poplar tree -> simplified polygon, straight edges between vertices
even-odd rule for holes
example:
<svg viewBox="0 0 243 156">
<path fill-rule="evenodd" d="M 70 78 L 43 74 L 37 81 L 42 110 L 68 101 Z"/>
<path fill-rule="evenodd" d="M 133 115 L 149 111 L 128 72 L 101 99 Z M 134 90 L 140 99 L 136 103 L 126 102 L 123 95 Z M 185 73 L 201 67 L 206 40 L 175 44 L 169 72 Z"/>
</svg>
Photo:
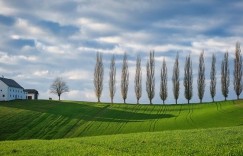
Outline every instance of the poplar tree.
<svg viewBox="0 0 243 156">
<path fill-rule="evenodd" d="M 200 103 L 202 103 L 203 95 L 204 97 L 205 87 L 205 71 L 204 56 L 204 51 L 202 51 L 199 57 L 199 61 L 198 74 L 197 84 L 198 86 L 198 96 L 200 100 Z"/>
<path fill-rule="evenodd" d="M 174 65 L 173 70 L 172 82 L 173 84 L 173 92 L 176 103 L 177 105 L 177 101 L 179 97 L 180 84 L 179 75 L 179 57 L 178 52 L 177 54 Z"/>
<path fill-rule="evenodd" d="M 240 44 L 238 41 L 236 44 L 235 54 L 234 65 L 234 89 L 237 96 L 237 98 L 238 100 L 241 93 L 243 88 L 242 79 L 242 58 L 241 53 Z"/>
<path fill-rule="evenodd" d="M 111 59 L 110 68 L 109 79 L 110 77 L 109 82 L 109 87 L 110 93 L 111 103 L 113 103 L 114 96 L 116 91 L 116 71 L 115 60 L 115 56 L 113 55 Z"/>
<path fill-rule="evenodd" d="M 228 56 L 228 52 L 227 51 L 224 55 L 224 59 L 222 60 L 221 69 L 221 89 L 222 93 L 225 98 L 225 100 L 227 99 L 229 91 L 229 87 L 230 83 L 228 82 L 230 82 L 229 71 Z"/>
<path fill-rule="evenodd" d="M 186 56 L 186 60 L 184 68 L 184 84 L 185 90 L 184 95 L 188 102 L 188 105 L 192 97 L 193 93 L 192 94 L 193 89 L 192 84 L 193 84 L 192 69 L 192 64 L 190 56 L 190 54 L 187 58 Z"/>
<path fill-rule="evenodd" d="M 167 68 L 165 59 L 163 59 L 163 61 L 161 71 L 161 76 L 160 91 L 160 96 L 163 101 L 163 105 L 164 104 L 166 99 L 168 95 L 167 90 Z"/>
<path fill-rule="evenodd" d="M 98 102 L 100 102 L 100 98 L 103 90 L 103 81 L 104 69 L 103 65 L 102 56 L 99 52 L 97 52 L 96 59 L 96 63 L 94 71 L 94 80 L 93 80 L 95 92 L 97 99 L 98 97 Z"/>
<path fill-rule="evenodd" d="M 215 66 L 216 62 L 216 58 L 214 54 L 212 56 L 211 70 L 210 75 L 210 93 L 213 101 L 214 103 L 214 98 L 216 94 L 216 80 L 217 82 L 216 77 L 216 68 Z"/>
<path fill-rule="evenodd" d="M 124 53 L 123 62 L 122 68 L 121 79 L 121 93 L 124 103 L 126 103 L 127 94 L 128 90 L 129 82 L 129 72 L 128 68 L 127 57 L 126 53 Z"/>
<path fill-rule="evenodd" d="M 141 59 L 139 55 L 137 56 L 136 65 L 136 70 L 134 82 L 135 83 L 134 87 L 137 101 L 137 104 L 139 104 L 139 99 L 141 98 L 142 94 L 142 78 L 141 63 Z"/>
<path fill-rule="evenodd" d="M 146 68 L 147 70 L 146 88 L 147 93 L 150 103 L 151 105 L 152 103 L 152 99 L 154 98 L 155 92 L 155 75 L 154 77 L 155 71 L 155 64 L 154 55 L 154 51 L 151 51 L 149 56 L 149 60 L 148 60 Z"/>
</svg>

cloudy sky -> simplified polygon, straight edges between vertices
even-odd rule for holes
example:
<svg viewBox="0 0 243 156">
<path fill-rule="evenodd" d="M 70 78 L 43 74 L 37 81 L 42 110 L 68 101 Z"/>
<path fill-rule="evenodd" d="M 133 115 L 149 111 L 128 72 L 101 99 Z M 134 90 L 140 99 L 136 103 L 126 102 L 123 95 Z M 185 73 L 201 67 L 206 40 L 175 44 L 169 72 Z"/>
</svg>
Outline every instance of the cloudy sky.
<svg viewBox="0 0 243 156">
<path fill-rule="evenodd" d="M 243 2 L 234 0 L 230 1 L 226 0 L 201 0 L 203 1 L 195 0 L 176 1 L 166 0 L 153 0 L 149 1 L 143 0 L 106 0 L 102 1 L 98 0 L 69 0 L 55 1 L 45 0 L 41 1 L 37 0 L 0 0 L 0 74 L 7 78 L 11 78 L 17 81 L 25 88 L 33 88 L 38 90 L 42 99 L 46 99 L 50 97 L 57 99 L 55 95 L 49 93 L 49 87 L 53 80 L 58 76 L 64 77 L 69 86 L 71 92 L 63 94 L 62 99 L 70 100 L 89 101 L 97 101 L 93 89 L 93 73 L 95 62 L 95 56 L 97 51 L 102 52 L 105 69 L 105 78 L 103 94 L 101 100 L 109 102 L 108 85 L 108 76 L 110 59 L 113 53 L 116 57 L 117 77 L 117 90 L 115 98 L 115 102 L 123 102 L 120 93 L 120 73 L 123 53 L 126 51 L 128 54 L 130 78 L 129 92 L 127 102 L 136 103 L 133 85 L 134 79 L 135 60 L 138 53 L 142 57 L 143 75 L 143 87 L 145 87 L 145 65 L 148 57 L 149 51 L 154 50 L 156 59 L 156 92 L 153 103 L 161 103 L 159 96 L 159 78 L 160 70 L 163 58 L 165 58 L 168 66 L 168 83 L 169 93 L 167 103 L 174 103 L 173 95 L 171 91 L 171 72 L 177 51 L 180 57 L 181 80 L 183 80 L 183 71 L 185 59 L 187 55 L 191 54 L 193 66 L 194 84 L 193 102 L 198 102 L 196 83 L 199 53 L 203 50 L 205 51 L 206 75 L 206 89 L 204 101 L 210 101 L 209 86 L 209 76 L 211 59 L 211 55 L 215 53 L 217 57 L 217 75 L 218 79 L 216 100 L 223 100 L 220 88 L 220 67 L 224 52 L 228 50 L 231 68 L 231 76 L 233 73 L 233 64 L 235 44 L 238 40 L 242 45 L 243 41 Z M 179 101 L 185 103 L 183 81 L 181 81 L 181 91 Z M 148 103 L 147 95 L 144 88 L 141 103 Z M 231 82 L 229 99 L 236 98 Z"/>
</svg>

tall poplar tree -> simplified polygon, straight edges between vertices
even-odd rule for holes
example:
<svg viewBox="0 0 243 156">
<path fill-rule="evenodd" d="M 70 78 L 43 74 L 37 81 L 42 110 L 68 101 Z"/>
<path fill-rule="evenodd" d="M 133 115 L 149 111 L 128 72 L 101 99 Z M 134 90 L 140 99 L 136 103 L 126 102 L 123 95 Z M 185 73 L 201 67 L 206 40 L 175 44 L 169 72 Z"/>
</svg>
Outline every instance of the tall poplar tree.
<svg viewBox="0 0 243 156">
<path fill-rule="evenodd" d="M 204 97 L 205 87 L 205 71 L 204 56 L 204 51 L 202 51 L 199 57 L 199 61 L 198 74 L 197 84 L 198 86 L 198 96 L 200 100 L 200 103 L 202 103 L 203 95 Z"/>
<path fill-rule="evenodd" d="M 190 54 L 187 58 L 186 56 L 186 60 L 184 68 L 184 84 L 185 90 L 184 95 L 188 102 L 189 105 L 191 99 L 193 95 L 193 88 L 192 83 L 193 85 L 192 69 L 192 64 Z"/>
<path fill-rule="evenodd" d="M 151 105 L 152 103 L 152 99 L 154 98 L 155 92 L 155 74 L 154 76 L 155 72 L 155 64 L 154 55 L 154 51 L 151 51 L 149 56 L 149 60 L 148 60 L 146 68 L 147 70 L 146 88 L 147 93 L 150 103 Z"/>
<path fill-rule="evenodd" d="M 225 100 L 227 99 L 229 91 L 229 87 L 230 83 L 228 82 L 230 82 L 229 71 L 228 54 L 228 53 L 227 51 L 224 55 L 224 57 L 222 61 L 221 68 L 221 89 L 222 93 L 225 98 Z"/>
<path fill-rule="evenodd" d="M 127 59 L 127 55 L 128 54 L 124 53 L 123 62 L 122 68 L 121 79 L 121 93 L 124 103 L 126 103 L 127 94 L 128 90 L 129 82 L 129 73 Z"/>
<path fill-rule="evenodd" d="M 165 59 L 163 59 L 163 61 L 161 71 L 161 76 L 160 91 L 160 96 L 163 101 L 163 105 L 164 104 L 166 99 L 168 95 L 167 88 L 167 68 Z"/>
<path fill-rule="evenodd" d="M 141 59 L 139 55 L 137 56 L 136 65 L 136 70 L 134 82 L 135 83 L 134 87 L 137 101 L 137 104 L 139 104 L 139 99 L 141 98 L 142 94 L 142 78 L 141 63 Z"/>
<path fill-rule="evenodd" d="M 215 68 L 216 62 L 216 58 L 214 54 L 212 56 L 211 70 L 210 75 L 210 93 L 213 101 L 214 103 L 214 98 L 216 94 L 216 81 L 217 83 L 216 74 L 216 66 Z"/>
<path fill-rule="evenodd" d="M 240 44 L 238 41 L 236 44 L 235 54 L 234 65 L 234 89 L 237 96 L 237 98 L 238 100 L 241 93 L 243 88 L 242 79 L 242 58 L 241 53 Z"/>
<path fill-rule="evenodd" d="M 94 71 L 94 80 L 93 80 L 95 91 L 96 97 L 98 98 L 98 102 L 100 102 L 100 98 L 103 90 L 103 81 L 104 69 L 103 65 L 102 56 L 99 52 L 97 52 L 96 59 L 96 63 Z"/>
<path fill-rule="evenodd" d="M 110 93 L 111 103 L 113 103 L 114 96 L 116 91 L 116 71 L 115 60 L 115 56 L 113 55 L 111 59 L 110 68 L 109 79 L 110 77 L 109 82 L 109 87 Z"/>
<path fill-rule="evenodd" d="M 176 103 L 177 105 L 177 101 L 179 97 L 180 84 L 179 75 L 179 57 L 178 52 L 177 54 L 174 65 L 173 70 L 172 82 L 173 84 L 173 92 Z"/>
</svg>

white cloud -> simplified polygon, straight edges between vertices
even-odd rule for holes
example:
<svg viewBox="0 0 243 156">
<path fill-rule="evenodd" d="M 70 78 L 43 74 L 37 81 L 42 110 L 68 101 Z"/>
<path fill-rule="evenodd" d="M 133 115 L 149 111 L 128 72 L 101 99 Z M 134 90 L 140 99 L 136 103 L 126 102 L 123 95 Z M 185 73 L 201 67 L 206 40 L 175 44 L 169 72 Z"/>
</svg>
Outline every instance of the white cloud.
<svg viewBox="0 0 243 156">
<path fill-rule="evenodd" d="M 113 49 L 108 49 L 94 48 L 84 47 L 80 47 L 77 49 L 81 52 L 96 52 L 94 53 L 99 52 L 106 54 L 123 54 L 126 50 L 127 52 L 126 48 L 120 45 L 116 45 Z"/>
<path fill-rule="evenodd" d="M 44 31 L 36 26 L 33 25 L 26 20 L 21 18 L 18 18 L 16 23 L 15 26 L 15 31 L 16 31 L 22 34 L 23 36 L 21 37 L 28 38 L 39 38 L 37 37 L 47 35 Z"/>
<path fill-rule="evenodd" d="M 32 74 L 36 76 L 40 76 L 44 77 L 48 75 L 49 73 L 49 71 L 47 70 L 43 70 L 39 71 L 36 71 Z"/>
<path fill-rule="evenodd" d="M 12 37 L 10 38 L 14 39 L 18 39 L 22 38 L 18 35 L 14 34 L 10 36 Z"/>
<path fill-rule="evenodd" d="M 32 62 L 36 62 L 38 59 L 39 58 L 35 56 L 31 56 L 17 55 L 9 55 L 9 54 L 4 52 L 0 52 L 0 62 L 6 64 L 17 64 L 21 62 L 22 61 Z"/>
<path fill-rule="evenodd" d="M 93 91 L 89 90 L 70 90 L 69 92 L 65 93 L 61 96 L 61 99 L 71 100 L 86 101 L 96 101 L 96 98 Z M 54 98 L 52 99 L 56 99 L 58 98 L 54 95 L 52 95 L 50 96 Z"/>
<path fill-rule="evenodd" d="M 122 41 L 121 37 L 115 36 L 111 36 L 107 37 L 101 37 L 96 40 L 98 41 L 110 43 L 115 43 L 119 44 L 123 42 Z"/>
<path fill-rule="evenodd" d="M 79 69 L 81 70 L 73 70 L 66 72 L 62 73 L 61 76 L 64 77 L 65 77 L 71 80 L 90 80 L 92 78 L 91 74 L 92 73 L 84 70 Z"/>
<path fill-rule="evenodd" d="M 51 53 L 58 54 L 63 54 L 66 52 L 64 50 L 56 46 L 45 46 L 44 50 Z"/>
<path fill-rule="evenodd" d="M 4 1 L 0 1 L 0 7 L 1 5 L 0 9 L 1 7 L 0 11 L 0 15 L 1 14 L 7 15 L 16 13 L 16 9 L 14 8 L 9 7 L 6 5 L 5 5 Z"/>
<path fill-rule="evenodd" d="M 97 22 L 91 19 L 85 18 L 80 18 L 76 21 L 76 25 L 78 26 L 82 26 L 80 27 L 84 29 L 89 29 L 89 31 L 99 32 L 101 31 L 106 32 L 111 31 L 115 31 L 120 30 L 113 25 L 107 23 L 103 23 L 99 21 L 99 23 L 97 20 Z"/>
</svg>

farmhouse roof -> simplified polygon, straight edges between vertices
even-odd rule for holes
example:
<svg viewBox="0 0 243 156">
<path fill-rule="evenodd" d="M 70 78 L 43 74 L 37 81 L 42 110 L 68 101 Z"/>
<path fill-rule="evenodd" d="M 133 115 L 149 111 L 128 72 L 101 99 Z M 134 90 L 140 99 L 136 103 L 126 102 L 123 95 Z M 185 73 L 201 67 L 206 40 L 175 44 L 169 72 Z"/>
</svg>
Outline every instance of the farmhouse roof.
<svg viewBox="0 0 243 156">
<path fill-rule="evenodd" d="M 37 90 L 33 89 L 25 89 L 24 91 L 28 93 L 37 94 L 39 94 Z"/>
<path fill-rule="evenodd" d="M 14 80 L 1 77 L 0 76 L 0 80 L 8 86 L 11 87 L 25 89 L 15 81 Z"/>
</svg>

